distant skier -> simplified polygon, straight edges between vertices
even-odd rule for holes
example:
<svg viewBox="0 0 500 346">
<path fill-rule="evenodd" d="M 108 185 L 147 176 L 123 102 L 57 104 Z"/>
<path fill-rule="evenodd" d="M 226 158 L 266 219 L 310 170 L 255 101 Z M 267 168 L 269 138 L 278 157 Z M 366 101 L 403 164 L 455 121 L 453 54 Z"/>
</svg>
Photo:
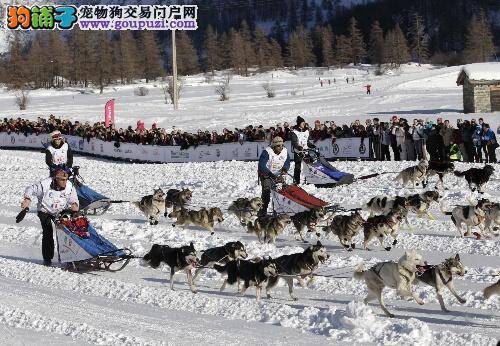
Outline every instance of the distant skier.
<svg viewBox="0 0 500 346">
<path fill-rule="evenodd" d="M 371 85 L 369 84 L 365 86 L 366 88 L 366 92 L 367 94 L 371 94 Z"/>
<path fill-rule="evenodd" d="M 45 151 L 45 161 L 48 166 L 50 170 L 52 175 L 56 167 L 61 166 L 65 166 L 71 168 L 73 164 L 73 154 L 70 147 L 64 140 L 62 136 L 60 131 L 53 131 L 50 135 L 51 141 L 49 145 Z"/>
<path fill-rule="evenodd" d="M 55 169 L 53 177 L 46 178 L 26 188 L 21 206 L 21 211 L 16 217 L 16 223 L 21 222 L 24 218 L 29 209 L 32 197 L 36 197 L 38 201 L 37 206 L 37 214 L 42 227 L 42 254 L 44 261 L 44 265 L 50 266 L 54 255 L 53 222 L 56 216 L 60 214 L 63 210 L 69 209 L 73 212 L 78 212 L 79 208 L 79 203 L 76 190 L 72 183 L 68 181 L 69 175 L 69 169 L 59 167 Z"/>
<path fill-rule="evenodd" d="M 348 85 L 349 81 L 349 78 L 347 76 L 346 78 L 346 82 Z"/>
</svg>

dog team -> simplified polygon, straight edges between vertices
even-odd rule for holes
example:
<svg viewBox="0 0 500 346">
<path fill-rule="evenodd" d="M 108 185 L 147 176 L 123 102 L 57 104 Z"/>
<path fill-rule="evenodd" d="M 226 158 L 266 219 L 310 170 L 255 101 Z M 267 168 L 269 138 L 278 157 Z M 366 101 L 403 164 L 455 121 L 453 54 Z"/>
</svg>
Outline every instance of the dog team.
<svg viewBox="0 0 500 346">
<path fill-rule="evenodd" d="M 227 211 L 236 217 L 249 233 L 255 234 L 259 242 L 276 243 L 276 238 L 289 224 L 293 224 L 300 240 L 304 241 L 304 230 L 321 235 L 317 227 L 322 223 L 327 224 L 319 228 L 326 235 L 332 234 L 338 237 L 340 244 L 348 251 L 355 250 L 355 238 L 363 230 L 363 248 L 369 251 L 368 244 L 376 238 L 387 251 L 397 244 L 397 233 L 400 225 L 405 223 L 409 226 L 407 215 L 412 212 L 418 217 L 430 216 L 429 209 L 432 203 L 439 203 L 440 193 L 433 190 L 407 196 L 377 196 L 372 198 L 361 208 L 352 209 L 350 214 L 329 217 L 325 208 L 316 208 L 290 216 L 286 214 L 259 216 L 262 205 L 262 198 L 239 198 L 228 207 Z M 270 293 L 281 277 L 287 283 L 291 299 L 298 300 L 293 291 L 294 278 L 302 288 L 308 287 L 304 280 L 313 276 L 316 269 L 329 258 L 325 246 L 318 240 L 316 244 L 308 246 L 303 252 L 272 258 L 256 258 L 249 260 L 244 244 L 238 241 L 202 251 L 200 260 L 192 243 L 178 248 L 155 244 L 143 258 L 143 264 L 156 268 L 163 262 L 170 267 L 170 286 L 173 290 L 173 277 L 177 271 L 185 271 L 191 291 L 196 293 L 195 279 L 204 268 L 212 268 L 226 276 L 220 290 L 224 290 L 227 285 L 237 284 L 238 294 L 243 295 L 249 287 L 255 287 L 258 301 L 265 287 L 267 299 L 272 297 Z M 368 291 L 365 303 L 376 298 L 386 315 L 392 317 L 382 299 L 382 290 L 386 287 L 393 288 L 401 298 L 412 298 L 419 304 L 425 304 L 412 289 L 414 283 L 419 282 L 434 287 L 441 310 L 447 311 L 442 296 L 445 286 L 462 305 L 466 301 L 456 291 L 453 281 L 454 275 L 464 276 L 467 272 L 458 254 L 434 266 L 428 265 L 416 251 L 406 251 L 398 262 L 381 262 L 366 270 L 361 265 L 356 268 L 353 278 L 365 281 Z M 189 189 L 178 190 L 172 189 L 165 194 L 160 188 L 150 195 L 135 203 L 153 225 L 158 224 L 158 219 L 162 214 L 176 220 L 175 224 L 182 226 L 195 225 L 208 230 L 213 234 L 215 223 L 224 221 L 221 208 L 194 210 L 187 209 L 193 194 Z M 490 164 L 481 169 L 473 168 L 463 172 L 454 171 L 453 163 L 429 163 L 424 160 L 417 165 L 404 170 L 395 178 L 405 186 L 409 183 L 427 186 L 429 177 L 438 176 L 441 187 L 445 188 L 443 178 L 447 173 L 453 173 L 457 176 L 464 176 L 471 190 L 480 192 L 495 170 Z M 461 237 L 471 235 L 470 228 L 477 226 L 482 233 L 474 232 L 476 237 L 492 235 L 500 221 L 500 205 L 483 198 L 474 206 L 456 206 L 451 212 L 441 211 L 450 216 Z M 485 299 L 500 292 L 500 281 L 484 289 Z M 364 220 L 361 210 L 370 212 L 368 218 Z M 462 233 L 463 224 L 467 227 L 466 234 Z M 384 241 L 390 237 L 392 241 L 387 245 Z M 192 269 L 196 269 L 193 277 Z"/>
</svg>

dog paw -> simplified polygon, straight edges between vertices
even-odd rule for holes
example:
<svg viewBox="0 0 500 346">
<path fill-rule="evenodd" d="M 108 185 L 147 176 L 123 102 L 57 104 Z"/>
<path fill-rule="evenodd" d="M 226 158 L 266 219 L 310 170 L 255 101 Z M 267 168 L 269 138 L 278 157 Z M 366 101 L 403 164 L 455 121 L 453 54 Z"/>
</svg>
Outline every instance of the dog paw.
<svg viewBox="0 0 500 346">
<path fill-rule="evenodd" d="M 394 239 L 393 243 L 392 244 L 394 247 L 396 245 L 398 241 L 396 240 L 398 239 Z"/>
<path fill-rule="evenodd" d="M 198 290 L 196 289 L 191 289 L 191 291 L 193 294 L 197 294 L 198 292 Z"/>
<path fill-rule="evenodd" d="M 387 251 L 390 251 L 392 247 L 388 246 L 390 247 L 385 247 L 386 252 Z"/>
<path fill-rule="evenodd" d="M 357 244 L 352 243 L 354 244 L 351 244 L 351 248 L 354 249 L 355 249 L 356 245 Z"/>
<path fill-rule="evenodd" d="M 419 299 L 417 299 L 416 302 L 420 305 L 424 305 L 425 303 L 423 300 Z"/>
<path fill-rule="evenodd" d="M 391 313 L 390 313 L 386 315 L 389 317 L 392 318 L 396 317 L 395 316 L 395 315 Z"/>
<path fill-rule="evenodd" d="M 268 299 L 272 299 L 272 296 L 269 294 L 267 294 L 266 297 Z"/>
<path fill-rule="evenodd" d="M 213 231 L 209 234 L 214 235 L 216 233 Z"/>
<path fill-rule="evenodd" d="M 298 297 L 294 296 L 291 297 L 293 301 L 298 301 Z"/>
<path fill-rule="evenodd" d="M 465 304 L 466 303 L 466 299 L 460 298 L 462 299 L 458 299 L 458 300 L 461 304 Z"/>
</svg>

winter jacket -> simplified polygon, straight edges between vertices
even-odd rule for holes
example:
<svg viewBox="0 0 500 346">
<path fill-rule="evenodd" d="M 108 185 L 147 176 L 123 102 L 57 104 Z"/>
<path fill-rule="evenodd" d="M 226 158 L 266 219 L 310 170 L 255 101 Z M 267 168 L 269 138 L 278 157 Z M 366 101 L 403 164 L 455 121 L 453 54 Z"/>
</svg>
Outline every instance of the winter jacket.
<svg viewBox="0 0 500 346">
<path fill-rule="evenodd" d="M 445 146 L 450 146 L 453 133 L 453 128 L 444 126 L 442 126 L 439 132 L 439 134 L 443 137 L 443 141 Z"/>
</svg>

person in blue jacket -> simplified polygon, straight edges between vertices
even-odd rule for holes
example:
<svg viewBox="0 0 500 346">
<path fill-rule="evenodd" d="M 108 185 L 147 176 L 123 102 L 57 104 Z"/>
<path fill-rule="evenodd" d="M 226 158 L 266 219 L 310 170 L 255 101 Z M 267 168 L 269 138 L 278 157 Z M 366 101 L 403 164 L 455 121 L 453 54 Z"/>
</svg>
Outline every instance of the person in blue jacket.
<svg viewBox="0 0 500 346">
<path fill-rule="evenodd" d="M 263 204 L 261 209 L 259 212 L 259 216 L 263 216 L 267 215 L 267 210 L 270 202 L 271 190 L 276 184 L 284 181 L 283 176 L 281 175 L 287 174 L 290 167 L 290 158 L 286 149 L 282 138 L 278 136 L 272 140 L 271 145 L 262 152 L 259 158 L 258 171 L 259 180 L 262 187 L 262 192 L 261 196 Z"/>
<path fill-rule="evenodd" d="M 483 146 L 485 146 L 487 150 L 487 159 L 489 163 L 497 163 L 497 160 L 495 152 L 496 148 L 499 146 L 494 132 L 489 126 L 489 124 L 485 123 L 483 123 L 482 128 L 481 143 L 482 141 Z"/>
</svg>

